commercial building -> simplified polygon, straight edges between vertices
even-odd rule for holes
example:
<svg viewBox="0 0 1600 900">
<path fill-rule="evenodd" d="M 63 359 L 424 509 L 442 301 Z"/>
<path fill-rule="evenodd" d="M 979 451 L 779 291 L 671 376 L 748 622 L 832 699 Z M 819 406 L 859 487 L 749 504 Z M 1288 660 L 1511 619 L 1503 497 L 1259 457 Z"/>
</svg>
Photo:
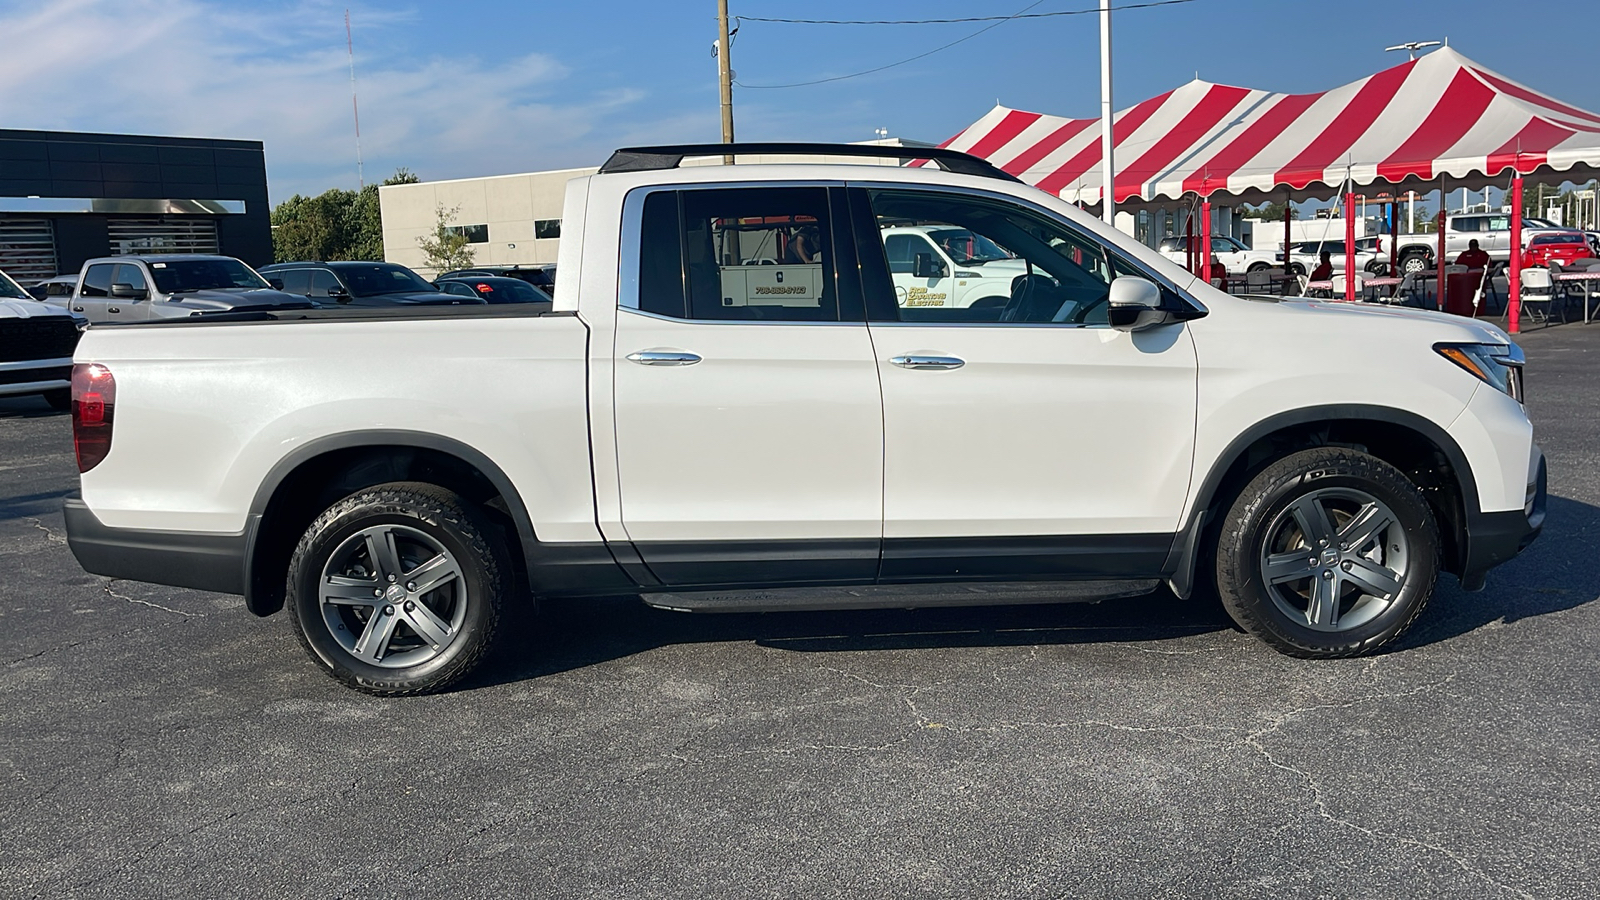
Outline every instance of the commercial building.
<svg viewBox="0 0 1600 900">
<path fill-rule="evenodd" d="M 263 144 L 257 141 L 11 130 L 0 130 L 0 268 L 24 285 L 62 273 L 75 273 L 87 258 L 128 253 L 173 252 L 224 253 L 258 266 L 273 261 Z"/>
<path fill-rule="evenodd" d="M 477 265 L 537 265 L 557 262 L 566 182 L 597 172 L 596 166 L 518 174 L 381 186 L 380 191 L 385 259 L 411 268 L 426 276 L 436 275 L 417 242 L 435 233 L 441 208 L 447 215 L 448 226 L 467 236 Z M 776 161 L 810 163 L 837 162 L 897 164 L 893 159 L 873 160 L 839 157 L 780 157 L 740 156 L 735 162 L 749 164 Z M 917 148 L 933 144 L 887 137 L 881 140 L 857 142 L 866 145 Z M 685 165 L 720 164 L 720 159 L 686 160 Z"/>
</svg>

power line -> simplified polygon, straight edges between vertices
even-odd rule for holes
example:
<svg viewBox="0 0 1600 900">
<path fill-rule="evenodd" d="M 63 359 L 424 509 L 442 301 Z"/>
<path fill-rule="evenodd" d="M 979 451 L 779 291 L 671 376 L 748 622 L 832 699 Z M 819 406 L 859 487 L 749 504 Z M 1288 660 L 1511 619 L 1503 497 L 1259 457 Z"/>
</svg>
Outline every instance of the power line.
<svg viewBox="0 0 1600 900">
<path fill-rule="evenodd" d="M 1002 17 L 997 21 L 961 38 L 941 46 L 909 58 L 867 70 L 850 74 L 802 82 L 772 85 L 752 85 L 736 82 L 741 87 L 752 89 L 776 89 L 808 86 L 839 81 L 871 74 L 900 66 L 932 55 L 977 37 L 1024 14 L 1045 1 L 1036 0 L 1010 17 Z"/>
<path fill-rule="evenodd" d="M 1009 16 L 987 16 L 939 19 L 905 20 L 821 20 L 738 16 L 734 18 L 743 21 L 784 24 L 827 25 L 900 25 L 951 24 L 989 22 L 1004 22 L 1012 20 L 1098 14 L 1099 8 L 1093 9 L 1073 10 L 1037 13 L 1021 13 Z M 1159 7 L 1189 3 L 1195 0 L 1152 0 L 1152 2 L 1129 4 L 1114 7 L 1113 11 Z"/>
<path fill-rule="evenodd" d="M 733 82 L 739 87 L 749 89 L 782 89 L 816 85 L 840 81 L 877 73 L 923 59 L 975 38 L 1005 23 L 1021 19 L 1076 15 L 1099 14 L 1099 9 L 1078 10 L 1038 13 L 1028 12 L 1045 0 L 1037 0 L 1010 16 L 994 16 L 936 20 L 870 21 L 779 19 L 775 18 L 733 17 L 744 21 L 789 24 L 847 25 L 903 25 L 988 22 L 992 23 L 963 37 L 917 55 L 888 64 L 849 74 L 800 82 L 780 84 L 748 84 L 741 81 Z M 1147 2 L 1115 7 L 1116 10 L 1137 9 L 1190 3 L 1195 0 L 1151 0 Z"/>
</svg>

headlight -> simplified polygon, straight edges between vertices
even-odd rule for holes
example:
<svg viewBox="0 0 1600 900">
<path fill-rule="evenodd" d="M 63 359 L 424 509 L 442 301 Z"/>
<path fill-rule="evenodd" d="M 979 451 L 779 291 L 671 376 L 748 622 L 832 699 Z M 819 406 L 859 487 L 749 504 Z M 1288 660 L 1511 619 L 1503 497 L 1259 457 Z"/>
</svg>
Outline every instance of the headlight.
<svg viewBox="0 0 1600 900">
<path fill-rule="evenodd" d="M 1525 356 L 1516 344 L 1442 343 L 1433 346 L 1437 353 L 1496 389 L 1511 396 L 1520 402 L 1524 402 L 1523 377 Z"/>
</svg>

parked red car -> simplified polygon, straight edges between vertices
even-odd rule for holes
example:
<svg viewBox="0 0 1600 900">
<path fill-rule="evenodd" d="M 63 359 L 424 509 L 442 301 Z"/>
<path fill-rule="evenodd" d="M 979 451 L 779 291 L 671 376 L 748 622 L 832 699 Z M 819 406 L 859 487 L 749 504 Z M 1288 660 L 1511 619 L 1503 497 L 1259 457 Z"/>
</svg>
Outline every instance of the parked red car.
<svg viewBox="0 0 1600 900">
<path fill-rule="evenodd" d="M 1522 267 L 1547 267 L 1552 260 L 1564 266 L 1569 265 L 1576 259 L 1593 258 L 1594 254 L 1589 245 L 1584 234 L 1578 231 L 1535 235 L 1524 252 Z"/>
</svg>

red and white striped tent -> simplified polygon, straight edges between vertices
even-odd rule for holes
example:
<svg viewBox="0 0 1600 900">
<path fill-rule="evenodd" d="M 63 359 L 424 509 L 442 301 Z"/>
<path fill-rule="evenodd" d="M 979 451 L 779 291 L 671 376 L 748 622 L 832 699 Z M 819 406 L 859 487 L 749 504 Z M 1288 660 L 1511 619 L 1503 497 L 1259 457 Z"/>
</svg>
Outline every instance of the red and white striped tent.
<svg viewBox="0 0 1600 900">
<path fill-rule="evenodd" d="M 1352 245 L 1355 189 L 1379 184 L 1389 191 L 1503 187 L 1512 189 L 1513 233 L 1520 234 L 1521 191 L 1525 175 L 1542 182 L 1585 181 L 1600 175 L 1600 116 L 1515 82 L 1446 47 L 1352 83 L 1316 94 L 1287 94 L 1195 81 L 1115 113 L 1113 124 L 1116 164 L 1114 201 L 1120 206 L 1136 207 L 1197 197 L 1204 202 L 1202 259 L 1209 258 L 1210 198 L 1221 195 L 1236 202 L 1320 198 L 1345 193 L 1347 242 Z M 1100 120 L 1056 117 L 998 106 L 942 145 L 985 158 L 1024 181 L 1072 202 L 1099 206 L 1103 195 Z M 1517 330 L 1519 254 L 1512 253 L 1510 330 Z M 1347 252 L 1347 297 L 1353 299 L 1354 254 Z M 1443 284 L 1443 235 L 1437 259 Z"/>
<path fill-rule="evenodd" d="M 1331 196 L 1349 177 L 1356 186 L 1391 185 L 1402 189 L 1433 189 L 1441 176 L 1453 187 L 1480 188 L 1509 181 L 1510 170 L 1547 175 L 1543 181 L 1586 181 L 1600 172 L 1600 116 L 1521 85 L 1446 47 L 1342 87 L 1314 94 L 1287 94 L 1195 81 L 1115 113 L 1113 126 L 1117 165 L 1115 199 L 1119 205 L 1222 194 L 1241 202 Z M 1100 119 L 1067 119 L 998 106 L 943 145 L 983 157 L 1028 183 L 1073 202 L 1096 206 L 1102 193 Z"/>
</svg>

